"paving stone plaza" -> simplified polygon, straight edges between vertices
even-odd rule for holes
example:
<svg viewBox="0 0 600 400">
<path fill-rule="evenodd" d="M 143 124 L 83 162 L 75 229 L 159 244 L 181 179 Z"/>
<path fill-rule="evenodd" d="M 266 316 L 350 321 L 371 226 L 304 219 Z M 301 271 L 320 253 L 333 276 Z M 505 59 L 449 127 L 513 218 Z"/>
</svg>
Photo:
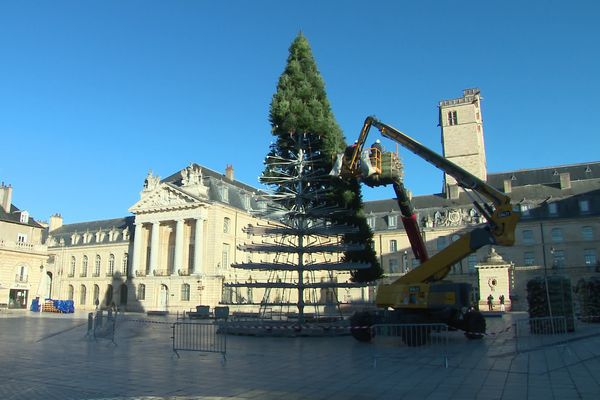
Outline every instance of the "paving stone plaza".
<svg viewBox="0 0 600 400">
<path fill-rule="evenodd" d="M 460 332 L 448 332 L 448 346 L 412 348 L 396 343 L 361 344 L 349 336 L 333 337 L 275 337 L 227 336 L 226 361 L 216 353 L 181 352 L 181 359 L 173 354 L 171 338 L 174 318 L 127 315 L 118 320 L 114 345 L 110 340 L 88 338 L 86 314 L 45 314 L 2 310 L 0 314 L 0 344 L 1 358 L 0 399 L 317 399 L 600 399 L 600 324 L 578 324 L 576 332 L 561 336 L 553 343 L 546 342 L 521 344 L 519 352 L 513 322 L 527 314 L 506 314 L 500 318 L 488 318 L 488 336 L 480 341 L 467 341 Z"/>
</svg>

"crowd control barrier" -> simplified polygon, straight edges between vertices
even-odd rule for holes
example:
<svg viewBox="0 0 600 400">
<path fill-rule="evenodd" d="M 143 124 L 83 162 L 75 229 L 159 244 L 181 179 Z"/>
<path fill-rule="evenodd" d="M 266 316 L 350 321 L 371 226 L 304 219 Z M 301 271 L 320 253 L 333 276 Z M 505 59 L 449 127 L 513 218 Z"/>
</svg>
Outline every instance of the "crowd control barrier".
<svg viewBox="0 0 600 400">
<path fill-rule="evenodd" d="M 557 344 L 565 340 L 568 334 L 566 316 L 556 316 L 554 317 L 541 317 L 520 319 L 516 321 L 516 342 L 517 352 L 522 352 L 549 345 Z"/>
<path fill-rule="evenodd" d="M 227 348 L 226 343 L 227 336 L 225 332 L 226 328 L 225 324 L 217 325 L 218 324 L 186 322 L 175 322 L 173 325 L 173 350 L 179 359 L 179 351 L 189 351 L 204 352 L 221 353 L 224 363 L 226 360 L 226 352 Z"/>
</svg>

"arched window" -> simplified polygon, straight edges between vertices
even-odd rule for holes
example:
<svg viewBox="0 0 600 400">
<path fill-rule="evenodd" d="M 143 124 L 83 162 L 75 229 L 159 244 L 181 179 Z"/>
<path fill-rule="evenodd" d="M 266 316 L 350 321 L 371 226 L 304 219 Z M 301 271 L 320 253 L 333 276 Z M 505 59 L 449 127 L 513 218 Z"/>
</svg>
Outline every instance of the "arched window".
<svg viewBox="0 0 600 400">
<path fill-rule="evenodd" d="M 28 281 L 28 277 L 27 268 L 26 266 L 19 266 L 21 267 L 17 267 L 17 272 L 15 277 L 15 281 L 24 283 Z"/>
<path fill-rule="evenodd" d="M 121 271 L 123 276 L 126 277 L 128 276 L 128 253 L 124 253 L 122 260 L 122 262 Z"/>
<path fill-rule="evenodd" d="M 82 277 L 86 277 L 87 276 L 88 262 L 88 257 L 85 255 L 84 254 L 82 261 L 81 272 L 80 276 Z"/>
<path fill-rule="evenodd" d="M 190 285 L 186 283 L 183 283 L 181 289 L 181 300 L 184 301 L 189 301 L 190 299 Z"/>
<path fill-rule="evenodd" d="M 114 254 L 110 254 L 109 257 L 108 267 L 107 276 L 112 276 L 114 272 L 115 261 L 115 257 Z"/>
<path fill-rule="evenodd" d="M 230 222 L 231 222 L 230 218 L 226 217 L 224 218 L 223 229 L 223 233 L 229 233 L 230 229 Z"/>
<path fill-rule="evenodd" d="M 145 284 L 140 284 L 138 285 L 137 296 L 137 300 L 145 300 Z"/>
<path fill-rule="evenodd" d="M 70 268 L 68 274 L 69 277 L 74 277 L 75 273 L 76 265 L 76 260 L 75 256 L 72 256 L 71 259 L 70 264 Z"/>
<path fill-rule="evenodd" d="M 73 285 L 68 285 L 68 291 L 67 296 L 68 300 L 74 300 L 74 289 Z"/>
<path fill-rule="evenodd" d="M 109 285 L 108 283 L 105 296 L 106 300 L 106 306 L 111 306 L 113 301 L 113 287 L 110 283 Z"/>
<path fill-rule="evenodd" d="M 101 257 L 100 255 L 96 255 L 95 262 L 94 271 L 94 275 L 92 275 L 96 277 L 100 276 L 101 261 Z"/>
<path fill-rule="evenodd" d="M 99 304 L 100 289 L 98 285 L 96 284 L 95 283 L 93 290 L 93 299 L 95 306 L 98 302 Z"/>
<path fill-rule="evenodd" d="M 86 295 L 87 290 L 85 285 L 81 285 L 80 292 L 80 305 L 85 305 L 86 303 Z"/>
</svg>

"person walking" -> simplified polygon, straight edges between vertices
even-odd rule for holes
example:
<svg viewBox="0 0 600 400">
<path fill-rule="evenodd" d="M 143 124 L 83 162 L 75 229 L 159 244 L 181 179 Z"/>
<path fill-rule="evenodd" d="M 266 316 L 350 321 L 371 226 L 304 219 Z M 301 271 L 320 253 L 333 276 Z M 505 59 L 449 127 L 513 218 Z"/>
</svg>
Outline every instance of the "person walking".
<svg viewBox="0 0 600 400">
<path fill-rule="evenodd" d="M 505 296 L 502 294 L 499 298 L 500 305 L 500 309 L 503 313 L 505 310 Z"/>
<path fill-rule="evenodd" d="M 489 311 L 493 311 L 493 302 L 494 298 L 491 293 L 487 298 L 487 302 L 489 310 Z"/>
</svg>

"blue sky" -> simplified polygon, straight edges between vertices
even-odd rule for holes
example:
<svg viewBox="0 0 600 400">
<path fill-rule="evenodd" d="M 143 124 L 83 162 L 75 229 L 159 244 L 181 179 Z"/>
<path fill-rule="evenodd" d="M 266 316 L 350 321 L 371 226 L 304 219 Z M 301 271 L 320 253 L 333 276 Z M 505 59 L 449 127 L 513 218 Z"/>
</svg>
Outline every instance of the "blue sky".
<svg viewBox="0 0 600 400">
<path fill-rule="evenodd" d="M 0 179 L 14 188 L 13 203 L 42 221 L 58 211 L 67 223 L 128 216 L 128 208 L 136 202 L 149 168 L 163 178 L 194 162 L 220 172 L 230 163 L 234 166 L 236 179 L 258 187 L 257 179 L 271 139 L 268 109 L 292 41 L 301 30 L 310 42 L 335 115 L 348 141 L 356 139 L 365 116 L 373 114 L 437 151 L 441 151 L 437 111 L 438 100 L 460 97 L 464 88 L 480 87 L 484 100 L 482 105 L 489 172 L 597 161 L 600 134 L 597 121 L 600 104 L 599 52 L 600 32 L 600 1 L 377 1 L 165 1 L 0 1 Z M 404 153 L 406 186 L 416 194 L 438 193 L 441 189 L 442 173 L 410 154 Z M 391 189 L 365 191 L 365 199 L 392 198 Z"/>
</svg>

